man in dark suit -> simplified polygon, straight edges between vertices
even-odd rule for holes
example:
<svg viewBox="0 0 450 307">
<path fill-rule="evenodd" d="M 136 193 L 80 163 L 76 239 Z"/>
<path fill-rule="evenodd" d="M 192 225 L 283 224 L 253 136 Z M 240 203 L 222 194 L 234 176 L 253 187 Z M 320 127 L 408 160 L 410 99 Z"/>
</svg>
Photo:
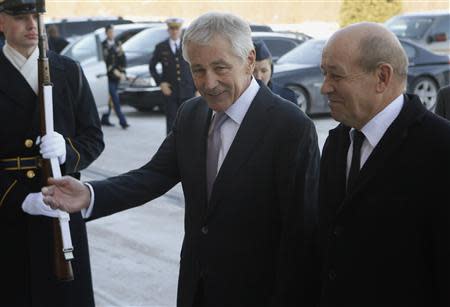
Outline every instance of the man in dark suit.
<svg viewBox="0 0 450 307">
<path fill-rule="evenodd" d="M 324 75 L 322 93 L 328 96 L 332 117 L 342 123 L 330 132 L 323 149 L 319 189 L 320 239 L 322 266 L 320 297 L 320 306 L 397 306 L 450 306 L 450 204 L 447 191 L 450 180 L 450 123 L 426 110 L 417 96 L 403 93 L 407 78 L 408 59 L 398 39 L 382 25 L 371 23 L 361 23 L 349 26 L 336 32 L 329 40 L 324 48 L 321 65 Z"/>
<path fill-rule="evenodd" d="M 435 113 L 440 116 L 447 119 L 448 120 L 450 120 L 450 86 L 447 86 L 440 89 L 437 96 L 436 108 Z"/>
<path fill-rule="evenodd" d="M 282 87 L 272 82 L 271 78 L 273 74 L 273 65 L 272 56 L 269 50 L 264 41 L 258 41 L 254 43 L 255 48 L 256 56 L 255 68 L 253 74 L 256 79 L 261 80 L 264 84 L 270 88 L 272 92 L 276 94 L 285 99 L 297 104 L 297 96 L 292 90 L 288 88 Z"/>
<path fill-rule="evenodd" d="M 21 209 L 21 204 L 28 209 L 39 203 L 43 206 L 40 190 L 43 182 L 41 164 L 41 155 L 45 158 L 58 158 L 61 168 L 61 172 L 79 178 L 79 172 L 96 159 L 104 148 L 103 137 L 96 107 L 87 81 L 78 64 L 49 50 L 48 55 L 53 92 L 54 133 L 44 135 L 39 144 L 36 140 L 40 133 L 40 113 L 38 99 L 38 77 L 37 60 L 39 56 L 37 30 L 35 1 L 23 0 L 7 0 L 0 3 L 0 30 L 5 33 L 6 43 L 0 51 L 0 126 L 0 240 L 1 244 L 0 263 L 0 270 L 3 282 L 0 298 L 0 306 L 62 306 L 67 307 L 94 306 L 94 302 L 85 223 L 79 213 L 70 215 L 70 226 L 75 259 L 72 264 L 75 279 L 67 283 L 56 280 L 54 269 L 53 242 L 53 220 L 47 217 L 27 215 Z"/>
<path fill-rule="evenodd" d="M 193 97 L 196 91 L 188 63 L 182 58 L 182 47 L 181 32 L 182 20 L 178 18 L 171 18 L 166 21 L 168 28 L 169 38 L 155 46 L 155 50 L 149 64 L 150 72 L 156 83 L 160 86 L 162 93 L 165 97 L 166 129 L 167 135 L 172 128 L 178 109 L 183 102 Z M 156 66 L 159 62 L 162 66 L 162 73 L 157 72 Z"/>
<path fill-rule="evenodd" d="M 266 86 L 252 78 L 255 56 L 249 24 L 232 14 L 210 13 L 201 16 L 191 23 L 184 36 L 184 57 L 190 64 L 196 86 L 202 96 L 186 101 L 180 108 L 173 128 L 151 161 L 139 169 L 104 181 L 91 182 L 88 186 L 69 178 L 50 181 L 54 186 L 44 189 L 45 201 L 52 206 L 69 211 L 76 211 L 89 206 L 90 218 L 97 218 L 140 205 L 165 193 L 181 180 L 185 197 L 185 234 L 181 255 L 178 295 L 178 306 L 213 306 L 217 307 L 262 306 L 296 306 L 305 300 L 305 289 L 309 284 L 310 254 L 309 249 L 312 245 L 312 231 L 316 222 L 315 205 L 319 157 L 316 132 L 313 123 L 293 104 L 272 93 Z"/>
<path fill-rule="evenodd" d="M 59 54 L 69 43 L 64 37 L 61 37 L 57 26 L 55 25 L 51 25 L 46 29 L 47 33 L 48 37 L 47 36 L 48 42 L 48 48 L 53 51 Z"/>
</svg>

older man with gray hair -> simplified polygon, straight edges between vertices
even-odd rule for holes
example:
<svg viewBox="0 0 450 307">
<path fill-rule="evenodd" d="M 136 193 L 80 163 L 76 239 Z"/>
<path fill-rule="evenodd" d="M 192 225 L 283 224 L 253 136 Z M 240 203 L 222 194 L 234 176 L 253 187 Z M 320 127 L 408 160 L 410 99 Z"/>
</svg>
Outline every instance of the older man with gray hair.
<svg viewBox="0 0 450 307">
<path fill-rule="evenodd" d="M 322 280 L 320 306 L 409 306 L 450 306 L 450 203 L 447 190 L 450 179 L 450 123 L 426 110 L 417 96 L 403 93 L 406 83 L 408 62 L 406 54 L 397 38 L 383 26 L 372 23 L 359 23 L 347 27 L 335 33 L 329 40 L 324 48 L 321 66 L 325 78 L 322 87 L 322 93 L 328 96 L 332 116 L 342 124 L 331 130 L 323 150 L 319 191 L 320 231 L 320 243 L 322 259 Z"/>
<path fill-rule="evenodd" d="M 238 307 L 295 306 L 307 301 L 308 271 L 311 267 L 312 232 L 316 222 L 316 199 L 319 157 L 316 132 L 312 122 L 298 107 L 274 94 L 263 84 L 256 81 L 252 76 L 255 60 L 255 52 L 248 23 L 231 14 L 210 13 L 201 16 L 190 24 L 183 39 L 183 54 L 190 66 L 195 84 L 202 96 L 186 101 L 180 108 L 173 128 L 149 163 L 138 169 L 110 179 L 84 184 L 69 178 L 49 181 L 53 186 L 44 189 L 45 202 L 53 207 L 72 212 L 87 208 L 91 218 L 97 218 L 140 205 L 165 193 L 181 180 L 185 197 L 185 234 L 181 255 L 177 306 Z"/>
</svg>

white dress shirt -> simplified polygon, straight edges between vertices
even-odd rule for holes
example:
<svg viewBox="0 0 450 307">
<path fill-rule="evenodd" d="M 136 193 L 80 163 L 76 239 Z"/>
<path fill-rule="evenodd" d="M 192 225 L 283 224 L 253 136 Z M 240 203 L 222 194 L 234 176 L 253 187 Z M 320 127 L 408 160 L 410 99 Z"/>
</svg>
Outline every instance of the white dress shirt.
<svg viewBox="0 0 450 307">
<path fill-rule="evenodd" d="M 176 54 L 176 49 L 177 45 L 179 50 L 180 46 L 181 40 L 179 39 L 175 40 L 169 39 L 170 46 L 173 54 Z"/>
<path fill-rule="evenodd" d="M 218 172 L 227 154 L 243 120 L 251 104 L 260 88 L 260 87 L 256 80 L 252 77 L 251 83 L 245 91 L 241 95 L 225 112 L 229 118 L 220 126 L 221 146 L 219 151 L 218 168 Z M 94 188 L 89 183 L 85 183 L 89 188 L 91 195 L 91 200 L 88 208 L 81 211 L 83 218 L 89 218 L 93 209 L 95 198 Z"/>
<path fill-rule="evenodd" d="M 35 93 L 38 94 L 38 63 L 39 51 L 37 47 L 35 48 L 33 52 L 28 58 L 28 59 L 21 54 L 5 42 L 5 45 L 3 47 L 3 52 L 5 56 L 12 64 L 22 75 Z"/>
<path fill-rule="evenodd" d="M 361 149 L 360 168 L 361 169 L 389 127 L 399 114 L 403 106 L 404 100 L 403 94 L 395 99 L 374 117 L 360 130 L 365 136 Z M 351 143 L 348 150 L 347 157 L 346 178 L 348 179 L 352 158 L 353 146 L 353 134 L 354 128 L 352 128 L 349 133 Z"/>
<path fill-rule="evenodd" d="M 242 122 L 251 104 L 260 88 L 260 87 L 256 80 L 252 77 L 251 83 L 245 91 L 241 95 L 225 112 L 227 114 L 228 118 L 222 125 L 219 130 L 221 140 L 221 144 L 219 152 L 218 163 L 218 167 L 217 172 L 219 171 L 222 164 L 232 144 Z"/>
</svg>

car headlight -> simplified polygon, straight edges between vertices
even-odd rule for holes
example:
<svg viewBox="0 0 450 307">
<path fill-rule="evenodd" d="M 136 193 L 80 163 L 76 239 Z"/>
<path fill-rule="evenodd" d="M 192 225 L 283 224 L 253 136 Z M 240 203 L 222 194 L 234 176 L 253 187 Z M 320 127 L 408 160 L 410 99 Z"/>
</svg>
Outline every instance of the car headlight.
<svg viewBox="0 0 450 307">
<path fill-rule="evenodd" d="M 134 87 L 155 87 L 156 85 L 156 83 L 152 77 L 139 77 L 135 79 L 131 86 Z"/>
</svg>

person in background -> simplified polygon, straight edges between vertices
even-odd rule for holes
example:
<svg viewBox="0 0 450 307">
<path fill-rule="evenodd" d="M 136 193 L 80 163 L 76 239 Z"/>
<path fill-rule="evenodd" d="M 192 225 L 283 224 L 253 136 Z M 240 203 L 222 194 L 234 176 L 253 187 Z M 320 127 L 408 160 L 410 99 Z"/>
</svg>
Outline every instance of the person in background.
<svg viewBox="0 0 450 307">
<path fill-rule="evenodd" d="M 450 179 L 450 123 L 429 111 L 423 105 L 418 96 L 404 93 L 408 72 L 408 58 L 398 38 L 382 24 L 364 22 L 350 25 L 337 31 L 327 42 L 323 50 L 321 67 L 324 77 L 321 93 L 328 97 L 332 117 L 340 123 L 336 128 L 330 131 L 322 152 L 319 192 L 319 241 L 322 263 L 322 285 L 317 292 L 321 298 L 319 306 L 328 307 L 355 306 L 374 307 L 401 307 L 450 306 L 450 201 L 448 190 Z"/>
<path fill-rule="evenodd" d="M 166 128 L 167 135 L 172 128 L 178 109 L 183 102 L 195 96 L 196 90 L 188 63 L 183 59 L 182 52 L 182 41 L 181 37 L 182 31 L 181 27 L 183 21 L 178 18 L 171 18 L 166 21 L 168 28 L 169 38 L 155 46 L 155 50 L 149 64 L 149 68 L 151 75 L 160 87 L 165 100 Z M 159 62 L 162 66 L 162 73 L 158 73 L 156 66 Z"/>
<path fill-rule="evenodd" d="M 38 34 L 35 1 L 25 0 L 5 0 L 0 3 L 0 29 L 5 35 L 6 43 L 0 50 L 0 126 L 0 240 L 1 244 L 0 267 L 2 282 L 0 301 L 0 306 L 40 307 L 44 306 L 79 307 L 90 307 L 95 305 L 92 284 L 88 245 L 85 223 L 80 214 L 70 214 L 70 226 L 75 258 L 72 262 L 74 281 L 62 282 L 56 279 L 54 271 L 53 236 L 53 219 L 47 217 L 25 214 L 21 208 L 30 208 L 42 202 L 41 186 L 43 181 L 41 163 L 42 157 L 46 159 L 55 158 L 59 161 L 62 173 L 79 178 L 80 170 L 84 169 L 98 157 L 104 148 L 103 136 L 95 103 L 88 83 L 79 65 L 71 59 L 59 55 L 51 50 L 47 53 L 53 90 L 54 133 L 50 133 L 37 140 L 40 135 L 40 113 L 38 99 Z M 32 211 L 36 215 L 39 211 Z"/>
<path fill-rule="evenodd" d="M 436 108 L 435 113 L 440 116 L 447 119 L 448 120 L 450 120 L 450 86 L 447 86 L 440 89 L 437 96 Z"/>
<path fill-rule="evenodd" d="M 58 29 L 56 25 L 49 25 L 47 29 L 48 48 L 53 51 L 57 53 L 61 53 L 61 52 L 69 43 L 65 38 L 61 37 Z"/>
<path fill-rule="evenodd" d="M 113 108 L 119 120 L 119 124 L 123 129 L 127 129 L 129 125 L 121 109 L 120 99 L 117 90 L 120 81 L 126 78 L 125 68 L 126 66 L 126 58 L 121 45 L 120 42 L 116 42 L 114 38 L 114 29 L 112 24 L 105 27 L 106 39 L 102 42 L 103 56 L 107 68 L 108 84 L 110 99 L 108 107 L 108 111 L 103 114 L 101 120 L 101 124 L 105 126 L 114 126 L 109 119 L 111 113 L 111 109 Z"/>
<path fill-rule="evenodd" d="M 256 59 L 255 68 L 253 74 L 256 79 L 261 80 L 264 84 L 270 88 L 272 92 L 276 94 L 285 99 L 297 104 L 297 98 L 295 93 L 291 90 L 289 88 L 281 87 L 273 83 L 271 80 L 273 73 L 273 65 L 272 56 L 264 41 L 258 41 L 254 43 L 256 54 Z"/>
<path fill-rule="evenodd" d="M 5 38 L 3 32 L 0 31 L 0 48 L 4 46 L 5 42 Z"/>
</svg>

